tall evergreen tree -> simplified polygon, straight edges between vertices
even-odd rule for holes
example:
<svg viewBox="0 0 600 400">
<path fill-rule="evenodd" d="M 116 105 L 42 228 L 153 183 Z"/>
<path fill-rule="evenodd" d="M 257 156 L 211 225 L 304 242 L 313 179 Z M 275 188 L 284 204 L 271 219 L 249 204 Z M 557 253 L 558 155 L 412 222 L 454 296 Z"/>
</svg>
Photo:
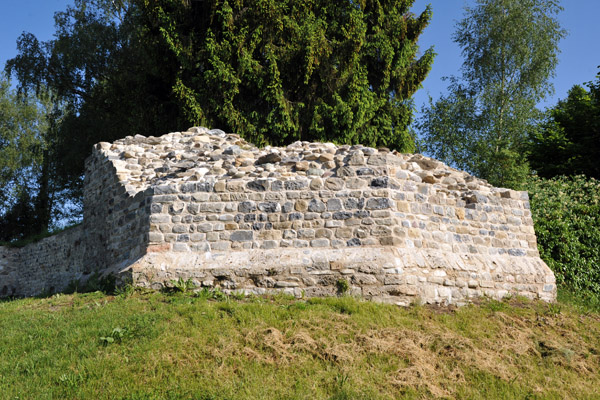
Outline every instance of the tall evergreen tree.
<svg viewBox="0 0 600 400">
<path fill-rule="evenodd" d="M 528 168 L 524 149 L 528 134 L 541 116 L 535 105 L 553 90 L 549 81 L 557 64 L 558 42 L 566 34 L 555 17 L 561 9 L 555 0 L 476 0 L 474 7 L 467 7 L 463 18 L 458 24 L 453 39 L 461 47 L 464 59 L 461 79 L 453 78 L 447 94 L 436 101 L 431 100 L 417 124 L 417 128 L 423 136 L 425 149 L 434 156 L 486 179 L 497 186 L 519 187 L 527 176 Z"/>
<path fill-rule="evenodd" d="M 413 149 L 413 140 L 408 131 L 412 115 L 411 97 L 429 72 L 434 56 L 432 48 L 417 59 L 417 39 L 430 20 L 432 10 L 428 8 L 418 17 L 409 12 L 414 0 L 350 0 L 334 2 L 323 0 L 214 0 L 197 2 L 176 0 L 144 0 L 144 7 L 150 26 L 158 30 L 179 64 L 174 91 L 188 119 L 195 124 L 212 125 L 236 132 L 259 144 L 283 144 L 298 140 L 317 140 L 393 147 L 407 152 Z"/>
<path fill-rule="evenodd" d="M 174 100 L 172 89 L 174 82 L 174 63 L 169 62 L 168 49 L 161 44 L 157 33 L 153 34 L 141 23 L 139 9 L 132 0 L 77 0 L 65 10 L 55 14 L 56 38 L 42 43 L 33 34 L 25 33 L 17 40 L 18 55 L 6 63 L 6 72 L 17 79 L 18 97 L 24 99 L 42 96 L 51 104 L 48 125 L 40 172 L 29 202 L 35 209 L 34 232 L 43 231 L 54 221 L 64 222 L 66 217 L 76 220 L 80 214 L 81 188 L 85 158 L 90 154 L 93 144 L 100 141 L 111 141 L 130 135 L 173 131 L 187 125 Z M 24 199 L 16 193 L 10 193 L 11 202 Z"/>
</svg>

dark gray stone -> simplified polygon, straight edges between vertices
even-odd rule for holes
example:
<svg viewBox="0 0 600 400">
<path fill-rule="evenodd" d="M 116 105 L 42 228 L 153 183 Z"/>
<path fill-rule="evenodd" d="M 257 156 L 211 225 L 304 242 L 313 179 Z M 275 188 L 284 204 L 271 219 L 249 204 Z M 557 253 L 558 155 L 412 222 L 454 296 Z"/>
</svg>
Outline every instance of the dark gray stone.
<svg viewBox="0 0 600 400">
<path fill-rule="evenodd" d="M 321 213 L 325 211 L 326 207 L 324 203 L 319 200 L 315 199 L 313 199 L 309 202 L 308 209 L 308 210 L 312 212 Z"/>
<path fill-rule="evenodd" d="M 374 179 L 373 179 L 370 184 L 371 187 L 378 188 L 387 188 L 389 183 L 389 181 L 388 177 L 379 177 Z"/>
<path fill-rule="evenodd" d="M 278 212 L 280 210 L 280 206 L 278 203 L 274 202 L 265 202 L 263 203 L 259 203 L 258 205 L 258 209 L 263 212 L 270 213 Z"/>
<path fill-rule="evenodd" d="M 299 180 L 288 180 L 290 181 L 285 181 L 285 189 L 288 190 L 301 190 L 307 187 L 307 182 Z"/>
<path fill-rule="evenodd" d="M 348 209 L 360 209 L 364 208 L 364 204 L 365 202 L 364 198 L 349 198 L 344 201 L 345 208 Z"/>
<path fill-rule="evenodd" d="M 256 162 L 257 165 L 269 163 L 276 163 L 278 162 L 282 159 L 280 155 L 276 153 L 269 153 L 258 158 Z"/>
<path fill-rule="evenodd" d="M 388 198 L 369 198 L 367 201 L 365 209 L 374 210 L 391 208 L 392 204 L 391 200 Z"/>
<path fill-rule="evenodd" d="M 349 240 L 346 243 L 348 247 L 356 247 L 361 245 L 361 243 L 360 239 L 357 238 L 353 238 Z"/>
<path fill-rule="evenodd" d="M 521 249 L 509 249 L 508 252 L 509 255 L 514 256 L 525 256 L 527 255 L 525 251 Z"/>
<path fill-rule="evenodd" d="M 304 214 L 296 212 L 298 213 L 290 213 L 289 215 L 289 219 L 290 221 L 301 220 L 303 219 L 303 215 Z"/>
<path fill-rule="evenodd" d="M 284 186 L 284 184 L 282 181 L 278 180 L 274 181 L 273 181 L 271 185 L 271 190 L 274 191 L 279 191 L 283 190 Z"/>
<path fill-rule="evenodd" d="M 212 192 L 213 190 L 214 184 L 213 184 L 209 182 L 204 182 L 200 183 L 197 183 L 196 186 L 196 190 L 199 192 Z"/>
<path fill-rule="evenodd" d="M 171 194 L 179 193 L 179 191 L 176 185 L 165 184 L 163 185 L 158 185 L 154 187 L 154 194 L 156 195 Z"/>
<path fill-rule="evenodd" d="M 230 236 L 230 240 L 233 241 L 252 241 L 253 239 L 253 231 L 234 231 Z"/>
<path fill-rule="evenodd" d="M 180 234 L 179 236 L 178 234 L 176 241 L 179 242 L 189 242 L 190 240 L 190 235 L 188 234 Z"/>
<path fill-rule="evenodd" d="M 182 161 L 175 164 L 174 167 L 181 169 L 186 169 L 186 170 L 194 167 L 196 164 L 195 162 L 187 160 L 183 161 Z"/>
<path fill-rule="evenodd" d="M 336 175 L 339 177 L 349 177 L 356 176 L 356 173 L 353 168 L 346 166 L 341 166 L 343 167 L 339 167 L 336 171 Z"/>
<path fill-rule="evenodd" d="M 247 188 L 254 191 L 261 191 L 259 192 L 265 191 L 269 189 L 269 181 L 265 179 L 260 179 L 262 180 L 258 180 L 252 181 L 247 183 Z"/>
<path fill-rule="evenodd" d="M 237 155 L 241 154 L 242 151 L 240 147 L 236 145 L 232 145 L 223 151 L 223 154 L 228 155 Z"/>
<path fill-rule="evenodd" d="M 283 204 L 282 208 L 282 212 L 287 213 L 289 213 L 293 211 L 294 209 L 294 203 L 292 202 L 287 202 Z"/>
<path fill-rule="evenodd" d="M 337 199 L 329 199 L 327 202 L 327 210 L 330 211 L 338 211 L 343 209 L 343 205 L 341 200 L 336 198 Z"/>
<path fill-rule="evenodd" d="M 372 154 L 368 159 L 367 164 L 372 165 L 378 166 L 382 166 L 387 164 L 388 154 Z"/>
<path fill-rule="evenodd" d="M 184 193 L 189 193 L 196 192 L 197 190 L 197 183 L 183 183 L 185 184 L 181 184 L 180 189 L 181 192 Z"/>
<path fill-rule="evenodd" d="M 248 213 L 252 212 L 256 210 L 256 206 L 254 202 L 249 201 L 245 201 L 238 204 L 238 211 L 242 213 Z"/>
<path fill-rule="evenodd" d="M 359 168 L 356 172 L 357 175 L 360 176 L 368 176 L 376 174 L 374 170 L 370 168 L 365 167 L 363 168 Z"/>
<path fill-rule="evenodd" d="M 350 212 L 344 211 L 342 212 L 337 212 L 333 213 L 333 219 L 336 220 L 344 220 L 352 218 L 352 213 Z"/>
<path fill-rule="evenodd" d="M 366 218 L 370 217 L 370 212 L 365 210 L 361 210 L 354 212 L 354 217 L 359 219 Z"/>
</svg>

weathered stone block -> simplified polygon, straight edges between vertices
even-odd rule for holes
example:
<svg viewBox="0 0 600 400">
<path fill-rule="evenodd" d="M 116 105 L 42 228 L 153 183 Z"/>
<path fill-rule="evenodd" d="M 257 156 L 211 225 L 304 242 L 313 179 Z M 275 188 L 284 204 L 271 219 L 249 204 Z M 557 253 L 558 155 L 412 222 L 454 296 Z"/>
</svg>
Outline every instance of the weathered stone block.
<svg viewBox="0 0 600 400">
<path fill-rule="evenodd" d="M 230 238 L 231 241 L 249 241 L 253 240 L 253 231 L 236 231 L 231 233 Z"/>
</svg>

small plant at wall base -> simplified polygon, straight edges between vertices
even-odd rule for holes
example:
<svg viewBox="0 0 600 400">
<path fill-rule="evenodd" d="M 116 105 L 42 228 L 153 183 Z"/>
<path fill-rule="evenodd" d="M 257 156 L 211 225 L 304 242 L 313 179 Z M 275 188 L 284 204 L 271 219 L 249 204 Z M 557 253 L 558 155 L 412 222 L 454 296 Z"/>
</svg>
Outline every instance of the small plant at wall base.
<svg viewBox="0 0 600 400">
<path fill-rule="evenodd" d="M 176 280 L 172 280 L 170 281 L 173 286 L 172 289 L 173 291 L 178 292 L 185 293 L 189 291 L 194 289 L 196 286 L 193 282 L 191 278 L 186 280 L 185 280 L 181 277 Z"/>
<path fill-rule="evenodd" d="M 130 336 L 130 331 L 125 327 L 123 328 L 119 327 L 115 327 L 108 335 L 100 337 L 99 339 L 102 344 L 107 345 L 114 343 L 121 343 L 124 338 Z"/>
<path fill-rule="evenodd" d="M 347 280 L 345 279 L 340 279 L 336 282 L 336 286 L 338 294 L 343 295 L 349 290 L 349 284 Z"/>
</svg>

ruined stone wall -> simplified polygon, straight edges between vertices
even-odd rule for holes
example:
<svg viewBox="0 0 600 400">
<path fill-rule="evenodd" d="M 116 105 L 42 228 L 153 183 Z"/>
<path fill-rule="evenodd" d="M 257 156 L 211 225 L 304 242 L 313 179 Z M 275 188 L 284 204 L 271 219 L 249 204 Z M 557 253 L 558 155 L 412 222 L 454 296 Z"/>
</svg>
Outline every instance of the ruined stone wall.
<svg viewBox="0 0 600 400">
<path fill-rule="evenodd" d="M 0 297 L 15 296 L 28 296 L 62 291 L 73 281 L 85 281 L 95 273 L 102 274 L 110 273 L 120 276 L 119 272 L 141 257 L 146 252 L 148 232 L 149 205 L 148 192 L 129 191 L 125 180 L 126 176 L 120 172 L 125 165 L 116 159 L 110 159 L 102 154 L 98 145 L 86 163 L 86 174 L 84 186 L 84 220 L 81 225 L 21 248 L 0 247 Z"/>
<path fill-rule="evenodd" d="M 117 274 L 123 269 L 145 254 L 148 241 L 149 198 L 151 190 L 134 190 L 128 185 L 128 181 L 135 172 L 127 170 L 127 164 L 117 157 L 111 156 L 107 157 L 102 151 L 111 147 L 107 144 L 100 144 L 95 146 L 93 153 L 86 161 L 86 175 L 84 185 L 84 223 L 87 266 L 86 273 L 92 273 L 96 271 L 108 272 Z"/>
<path fill-rule="evenodd" d="M 256 148 L 238 136 L 202 127 L 157 137 L 136 136 L 97 145 L 87 164 L 85 188 L 83 235 L 85 260 L 84 275 L 96 271 L 111 273 L 138 285 L 160 288 L 179 278 L 193 280 L 196 285 L 257 294 L 279 290 L 298 296 L 335 295 L 341 281 L 349 282 L 350 292 L 370 299 L 405 304 L 415 301 L 462 304 L 477 296 L 500 298 L 512 293 L 551 301 L 556 295 L 554 276 L 538 255 L 527 193 L 491 187 L 486 182 L 421 155 L 409 155 L 361 146 L 336 146 L 330 143 L 296 142 L 284 148 Z"/>
<path fill-rule="evenodd" d="M 22 248 L 16 248 L 0 247 L 0 297 L 17 296 L 31 296 L 43 293 L 52 293 L 63 290 L 69 283 L 82 277 L 84 273 L 84 267 L 86 263 L 84 244 L 82 238 L 84 228 L 80 225 Z"/>
<path fill-rule="evenodd" d="M 463 303 L 476 296 L 500 298 L 512 293 L 549 300 L 555 297 L 554 276 L 539 258 L 527 194 L 493 187 L 483 181 L 424 156 L 399 154 L 385 149 L 300 142 L 281 148 L 258 149 L 234 135 L 195 127 L 188 132 L 171 134 L 158 138 L 129 138 L 112 144 L 105 154 L 126 163 L 126 171 L 136 171 L 135 177 L 127 179 L 133 190 L 151 190 L 148 244 L 147 253 L 128 269 L 137 284 L 159 288 L 177 278 L 191 279 L 198 285 L 255 293 L 282 290 L 295 295 L 331 295 L 336 293 L 338 280 L 347 280 L 352 292 L 368 298 L 405 304 L 415 300 L 442 303 Z"/>
</svg>

